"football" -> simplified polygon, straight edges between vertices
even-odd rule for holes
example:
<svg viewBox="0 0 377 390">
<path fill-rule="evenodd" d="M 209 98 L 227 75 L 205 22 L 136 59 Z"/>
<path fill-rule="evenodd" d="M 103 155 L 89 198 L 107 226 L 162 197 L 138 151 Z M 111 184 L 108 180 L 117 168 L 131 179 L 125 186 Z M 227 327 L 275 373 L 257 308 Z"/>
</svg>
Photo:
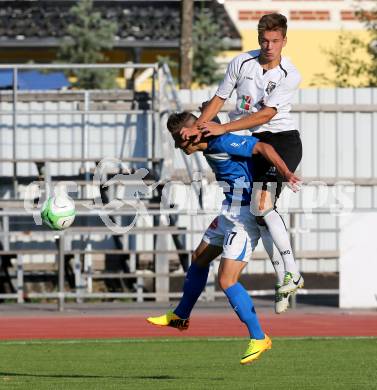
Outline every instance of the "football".
<svg viewBox="0 0 377 390">
<path fill-rule="evenodd" d="M 57 230 L 62 230 L 66 229 L 71 226 L 75 218 L 76 211 L 75 210 L 75 204 L 72 198 L 67 195 L 59 195 L 48 198 L 43 204 L 41 212 L 41 216 L 43 223 L 52 229 Z"/>
</svg>

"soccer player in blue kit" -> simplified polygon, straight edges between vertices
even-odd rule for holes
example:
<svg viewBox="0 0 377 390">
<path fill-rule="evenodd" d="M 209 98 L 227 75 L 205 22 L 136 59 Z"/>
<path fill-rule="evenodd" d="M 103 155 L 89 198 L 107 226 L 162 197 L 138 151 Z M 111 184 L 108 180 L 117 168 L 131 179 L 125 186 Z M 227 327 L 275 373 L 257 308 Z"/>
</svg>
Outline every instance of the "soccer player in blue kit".
<svg viewBox="0 0 377 390">
<path fill-rule="evenodd" d="M 205 138 L 196 143 L 193 139 L 183 140 L 180 130 L 185 126 L 191 126 L 197 119 L 194 115 L 188 112 L 170 115 L 167 125 L 177 147 L 181 148 L 186 154 L 202 151 L 214 173 L 218 182 L 225 182 L 229 188 L 224 191 L 225 197 L 220 215 L 213 221 L 205 233 L 202 240 L 192 256 L 192 262 L 187 273 L 183 289 L 183 295 L 176 309 L 158 317 L 149 317 L 147 321 L 158 326 L 168 326 L 183 330 L 188 328 L 190 314 L 206 284 L 207 280 L 210 262 L 221 254 L 221 259 L 218 276 L 219 284 L 239 318 L 247 326 L 250 336 L 250 341 L 246 351 L 242 357 L 240 363 L 247 364 L 257 359 L 265 351 L 271 348 L 272 344 L 271 340 L 262 330 L 257 317 L 252 300 L 242 285 L 238 281 L 241 273 L 249 260 L 259 238 L 259 231 L 257 225 L 252 223 L 254 217 L 250 212 L 250 204 L 252 189 L 252 155 L 260 154 L 273 164 L 289 184 L 294 188 L 300 179 L 292 173 L 271 145 L 261 142 L 256 137 L 227 134 L 217 137 Z"/>
</svg>

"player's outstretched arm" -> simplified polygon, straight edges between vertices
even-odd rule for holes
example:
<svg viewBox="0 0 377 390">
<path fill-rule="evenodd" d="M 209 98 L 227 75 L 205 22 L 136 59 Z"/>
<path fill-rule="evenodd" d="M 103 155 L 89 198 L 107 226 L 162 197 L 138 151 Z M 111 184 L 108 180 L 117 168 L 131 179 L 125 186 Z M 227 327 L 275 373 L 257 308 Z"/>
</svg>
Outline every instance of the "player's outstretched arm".
<svg viewBox="0 0 377 390">
<path fill-rule="evenodd" d="M 278 154 L 274 148 L 270 145 L 266 143 L 261 142 L 257 142 L 253 149 L 253 154 L 260 154 L 274 165 L 278 171 L 287 181 L 290 188 L 295 192 L 299 190 L 301 182 L 301 179 L 292 172 L 289 169 L 285 163 Z"/>
<path fill-rule="evenodd" d="M 201 110 L 201 114 L 193 126 L 189 127 L 183 127 L 180 133 L 185 141 L 194 136 L 198 136 L 197 137 L 194 142 L 200 141 L 202 134 L 199 129 L 203 122 L 207 122 L 211 120 L 216 117 L 219 112 L 225 101 L 225 100 L 215 95 L 209 102 L 203 105 Z"/>
<path fill-rule="evenodd" d="M 205 137 L 213 135 L 219 135 L 230 132 L 248 129 L 262 125 L 270 121 L 274 117 L 277 112 L 276 108 L 269 107 L 265 107 L 257 112 L 249 115 L 243 118 L 221 125 L 211 122 L 203 122 L 202 124 L 198 124 L 198 128 L 203 132 Z"/>
</svg>

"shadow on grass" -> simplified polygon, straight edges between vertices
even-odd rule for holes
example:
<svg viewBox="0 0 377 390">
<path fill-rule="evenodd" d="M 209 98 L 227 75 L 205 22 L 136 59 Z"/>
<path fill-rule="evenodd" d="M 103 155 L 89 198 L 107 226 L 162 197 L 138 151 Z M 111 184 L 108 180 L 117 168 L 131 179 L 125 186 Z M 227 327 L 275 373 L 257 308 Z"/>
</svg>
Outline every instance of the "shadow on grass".
<svg viewBox="0 0 377 390">
<path fill-rule="evenodd" d="M 46 378 L 53 378 L 76 379 L 99 379 L 103 378 L 110 379 L 142 379 L 165 380 L 169 380 L 182 379 L 182 378 L 166 375 L 151 375 L 129 376 L 130 375 L 124 376 L 100 375 L 78 375 L 72 374 L 68 375 L 58 374 L 36 374 L 24 373 L 4 372 L 0 372 L 0 377 L 23 377 Z"/>
</svg>

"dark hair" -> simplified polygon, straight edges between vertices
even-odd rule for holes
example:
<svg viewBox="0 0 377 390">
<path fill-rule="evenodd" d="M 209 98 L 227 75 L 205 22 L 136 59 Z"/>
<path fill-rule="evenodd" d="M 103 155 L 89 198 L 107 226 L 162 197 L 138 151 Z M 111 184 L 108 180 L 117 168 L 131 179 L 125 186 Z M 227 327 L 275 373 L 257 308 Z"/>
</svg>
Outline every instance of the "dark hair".
<svg viewBox="0 0 377 390">
<path fill-rule="evenodd" d="M 262 34 L 267 31 L 281 31 L 284 38 L 286 36 L 287 28 L 287 19 L 284 15 L 276 13 L 271 13 L 273 14 L 267 14 L 261 17 L 261 18 L 258 23 L 258 37 L 261 37 Z"/>
<path fill-rule="evenodd" d="M 174 113 L 169 116 L 167 123 L 167 127 L 170 132 L 175 139 L 179 136 L 179 133 L 181 129 L 185 126 L 190 119 L 194 121 L 198 118 L 197 117 L 191 113 L 186 111 L 185 111 L 178 113 Z"/>
</svg>

